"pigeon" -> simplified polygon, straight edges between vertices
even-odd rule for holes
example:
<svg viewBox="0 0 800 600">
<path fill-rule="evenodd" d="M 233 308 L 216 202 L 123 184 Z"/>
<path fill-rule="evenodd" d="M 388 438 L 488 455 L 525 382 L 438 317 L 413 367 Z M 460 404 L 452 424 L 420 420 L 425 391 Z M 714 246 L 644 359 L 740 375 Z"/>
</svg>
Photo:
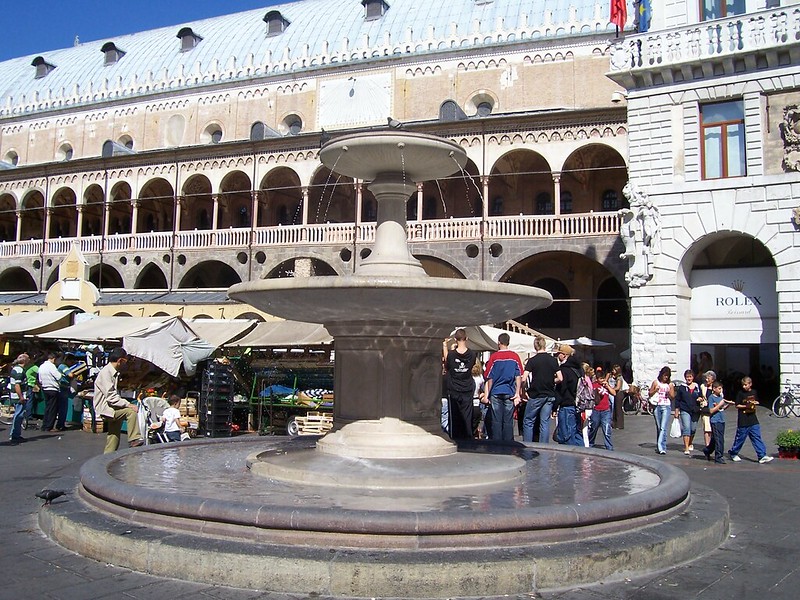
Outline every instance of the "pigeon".
<svg viewBox="0 0 800 600">
<path fill-rule="evenodd" d="M 330 133 L 326 131 L 322 127 L 320 134 L 320 147 L 324 146 L 324 145 L 332 139 L 332 137 Z"/>
<path fill-rule="evenodd" d="M 399 129 L 403 128 L 404 124 L 401 122 L 391 117 L 387 117 L 387 123 L 389 127 L 395 129 Z"/>
<path fill-rule="evenodd" d="M 45 488 L 40 492 L 34 495 L 44 500 L 44 504 L 41 506 L 49 505 L 55 499 L 66 494 L 66 491 L 57 490 L 53 490 Z"/>
</svg>

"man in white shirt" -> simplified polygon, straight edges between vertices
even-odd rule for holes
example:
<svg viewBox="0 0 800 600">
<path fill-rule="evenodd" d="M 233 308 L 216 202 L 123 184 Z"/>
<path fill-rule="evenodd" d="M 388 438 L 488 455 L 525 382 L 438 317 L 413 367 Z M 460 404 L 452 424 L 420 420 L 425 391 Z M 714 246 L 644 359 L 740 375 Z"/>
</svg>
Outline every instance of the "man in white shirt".
<svg viewBox="0 0 800 600">
<path fill-rule="evenodd" d="M 56 365 L 57 353 L 52 352 L 48 352 L 46 360 L 40 365 L 38 372 L 38 377 L 45 401 L 45 411 L 42 429 L 44 431 L 52 431 L 56 425 L 56 421 L 58 408 L 58 400 L 60 388 L 61 373 Z"/>
<path fill-rule="evenodd" d="M 97 375 L 95 380 L 93 401 L 96 414 L 102 417 L 107 426 L 108 433 L 104 453 L 110 453 L 116 451 L 119 447 L 123 419 L 127 422 L 127 427 L 129 447 L 137 447 L 143 445 L 144 441 L 140 432 L 137 418 L 138 406 L 129 402 L 120 396 L 118 389 L 119 368 L 127 361 L 127 352 L 122 348 L 115 348 L 109 353 L 108 362 Z"/>
</svg>

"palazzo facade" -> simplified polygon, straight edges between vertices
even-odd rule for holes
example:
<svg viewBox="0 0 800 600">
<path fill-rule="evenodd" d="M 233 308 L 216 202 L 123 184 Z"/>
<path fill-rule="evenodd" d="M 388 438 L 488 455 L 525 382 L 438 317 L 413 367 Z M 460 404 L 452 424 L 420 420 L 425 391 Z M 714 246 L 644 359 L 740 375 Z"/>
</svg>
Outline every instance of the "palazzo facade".
<svg viewBox="0 0 800 600">
<path fill-rule="evenodd" d="M 626 108 L 611 97 L 623 89 L 607 77 L 613 32 L 603 2 L 584 0 L 553 4 L 542 0 L 456 0 L 438 8 L 420 0 L 307 0 L 95 42 L 0 63 L 0 300 L 3 312 L 71 306 L 101 314 L 180 314 L 188 317 L 253 316 L 254 309 L 224 300 L 223 290 L 234 283 L 267 277 L 356 273 L 373 240 L 377 206 L 365 184 L 330 172 L 318 159 L 320 144 L 338 134 L 397 126 L 450 139 L 465 147 L 470 160 L 464 170 L 442 180 L 420 183 L 408 202 L 408 236 L 413 252 L 432 276 L 510 281 L 547 288 L 558 301 L 548 311 L 515 317 L 556 337 L 591 335 L 627 347 L 628 315 L 619 229 L 627 174 Z M 83 304 L 52 292 L 60 282 L 59 263 L 77 245 L 99 297 Z"/>
</svg>

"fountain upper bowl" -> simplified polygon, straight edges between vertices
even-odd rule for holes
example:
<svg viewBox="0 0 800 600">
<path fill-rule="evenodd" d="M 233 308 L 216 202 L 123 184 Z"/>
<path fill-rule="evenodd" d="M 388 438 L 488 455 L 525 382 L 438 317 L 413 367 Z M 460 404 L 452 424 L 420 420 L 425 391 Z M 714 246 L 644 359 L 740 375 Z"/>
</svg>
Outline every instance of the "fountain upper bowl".
<svg viewBox="0 0 800 600">
<path fill-rule="evenodd" d="M 338 137 L 323 145 L 320 151 L 320 161 L 336 173 L 367 181 L 373 181 L 384 173 L 402 174 L 407 181 L 422 182 L 448 176 L 464 168 L 467 161 L 466 152 L 456 143 L 429 135 L 408 132 L 390 131 L 382 131 L 370 133 L 360 133 Z"/>
</svg>

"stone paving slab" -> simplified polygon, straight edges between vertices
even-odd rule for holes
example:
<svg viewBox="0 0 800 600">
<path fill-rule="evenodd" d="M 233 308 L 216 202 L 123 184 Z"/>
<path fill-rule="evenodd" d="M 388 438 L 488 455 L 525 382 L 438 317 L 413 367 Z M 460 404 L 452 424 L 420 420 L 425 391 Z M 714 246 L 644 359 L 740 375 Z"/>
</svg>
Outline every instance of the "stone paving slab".
<svg viewBox="0 0 800 600">
<path fill-rule="evenodd" d="M 707 600 L 796 600 L 800 586 L 800 544 L 796 541 L 800 520 L 800 460 L 778 460 L 766 465 L 757 465 L 751 445 L 744 446 L 741 463 L 708 464 L 698 452 L 694 458 L 684 457 L 677 442 L 671 439 L 664 461 L 684 469 L 694 483 L 710 487 L 728 501 L 731 517 L 731 537 L 718 549 L 690 563 L 639 578 L 541 594 L 529 594 L 507 598 L 555 600 L 684 600 L 692 598 Z M 72 430 L 59 436 L 25 432 L 30 441 L 14 447 L 0 442 L 0 505 L 0 566 L 5 576 L 2 597 L 97 600 L 103 598 L 147 599 L 156 597 L 240 600 L 258 599 L 295 600 L 306 596 L 218 587 L 149 576 L 81 557 L 61 548 L 41 534 L 36 523 L 40 500 L 33 495 L 43 487 L 74 486 L 81 463 L 102 452 L 105 436 Z M 648 457 L 655 452 L 655 427 L 651 416 L 626 416 L 625 430 L 614 430 L 615 449 Z M 759 409 L 762 432 L 770 454 L 777 455 L 774 439 L 778 429 L 800 428 L 800 419 L 777 419 Z M 735 415 L 728 415 L 726 442 L 731 444 L 735 430 Z M 0 439 L 7 440 L 8 430 L 0 425 Z"/>
</svg>

